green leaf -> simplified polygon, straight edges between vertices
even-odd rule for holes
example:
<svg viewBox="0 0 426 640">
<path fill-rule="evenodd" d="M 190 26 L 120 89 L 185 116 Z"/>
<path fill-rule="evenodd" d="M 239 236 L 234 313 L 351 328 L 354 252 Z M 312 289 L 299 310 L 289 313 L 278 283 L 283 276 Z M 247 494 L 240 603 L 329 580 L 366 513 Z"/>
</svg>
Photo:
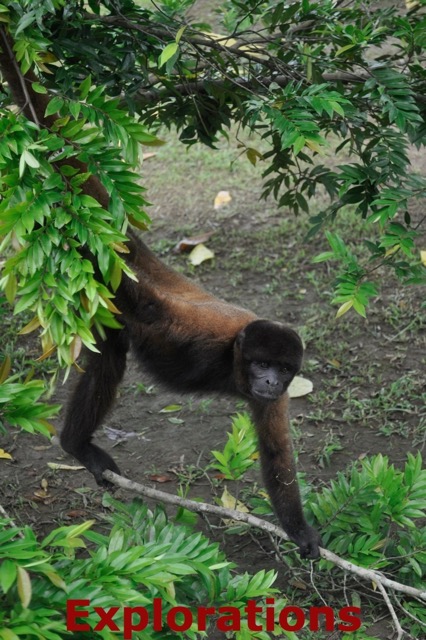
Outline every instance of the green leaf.
<svg viewBox="0 0 426 640">
<path fill-rule="evenodd" d="M 31 86 L 36 93 L 43 94 L 47 94 L 47 90 L 46 87 L 38 82 L 33 82 Z"/>
<path fill-rule="evenodd" d="M 26 149 L 23 153 L 24 160 L 27 165 L 33 168 L 37 168 L 41 167 L 39 162 L 31 152 Z"/>
<path fill-rule="evenodd" d="M 79 87 L 80 99 L 85 100 L 86 99 L 90 90 L 92 82 L 91 76 L 89 75 L 82 81 Z"/>
<path fill-rule="evenodd" d="M 293 144 L 293 151 L 295 155 L 299 155 L 298 154 L 302 149 L 305 146 L 306 140 L 304 136 L 299 136 L 295 141 Z"/>
<path fill-rule="evenodd" d="M 45 113 L 44 115 L 47 117 L 56 114 L 60 111 L 64 104 L 64 99 L 58 96 L 54 96 L 49 102 L 49 103 L 46 108 Z"/>
<path fill-rule="evenodd" d="M 16 29 L 14 35 L 17 36 L 20 32 L 24 30 L 33 23 L 36 19 L 36 13 L 35 11 L 31 11 L 29 12 L 24 14 L 20 20 L 19 21 Z"/>
<path fill-rule="evenodd" d="M 335 54 L 336 57 L 340 56 L 341 54 L 347 51 L 352 49 L 357 46 L 357 43 L 353 43 L 346 45 L 337 49 L 336 53 Z"/>
<path fill-rule="evenodd" d="M 160 413 L 168 413 L 177 412 L 181 411 L 183 407 L 181 405 L 173 404 L 171 405 L 169 405 L 160 410 Z"/>
<path fill-rule="evenodd" d="M 158 62 L 159 67 L 161 67 L 167 63 L 179 50 L 179 46 L 177 42 L 173 42 L 169 44 L 168 44 L 162 52 L 159 57 Z"/>
<path fill-rule="evenodd" d="M 182 36 L 188 25 L 184 25 L 177 31 L 175 39 L 176 43 L 179 43 Z"/>
<path fill-rule="evenodd" d="M 17 568 L 16 564 L 12 561 L 8 559 L 4 559 L 0 565 L 0 586 L 5 594 L 7 593 L 12 585 L 16 581 L 17 575 Z"/>
</svg>

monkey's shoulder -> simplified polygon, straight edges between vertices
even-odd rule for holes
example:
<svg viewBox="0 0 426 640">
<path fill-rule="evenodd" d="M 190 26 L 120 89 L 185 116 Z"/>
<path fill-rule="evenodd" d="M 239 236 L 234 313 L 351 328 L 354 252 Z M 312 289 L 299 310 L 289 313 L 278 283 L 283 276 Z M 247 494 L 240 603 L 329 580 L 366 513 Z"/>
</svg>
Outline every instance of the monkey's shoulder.
<svg viewBox="0 0 426 640">
<path fill-rule="evenodd" d="M 207 294 L 198 298 L 173 295 L 164 298 L 164 309 L 173 319 L 173 326 L 178 333 L 182 332 L 201 336 L 205 338 L 209 336 L 223 338 L 235 338 L 239 331 L 256 318 L 254 313 L 226 302 Z"/>
</svg>

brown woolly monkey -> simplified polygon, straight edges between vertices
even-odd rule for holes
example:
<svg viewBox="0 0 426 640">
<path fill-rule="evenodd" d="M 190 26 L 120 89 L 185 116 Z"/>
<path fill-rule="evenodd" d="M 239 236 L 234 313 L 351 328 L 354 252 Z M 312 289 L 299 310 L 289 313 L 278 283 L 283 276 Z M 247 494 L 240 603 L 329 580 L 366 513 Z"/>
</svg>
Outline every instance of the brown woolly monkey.
<svg viewBox="0 0 426 640">
<path fill-rule="evenodd" d="M 297 481 L 289 428 L 287 387 L 301 366 L 303 351 L 300 339 L 294 331 L 278 323 L 260 319 L 250 312 L 218 300 L 166 266 L 139 240 L 130 232 L 128 262 L 138 278 L 137 283 L 124 275 L 117 292 L 117 305 L 121 312 L 122 330 L 107 329 L 107 339 L 98 341 L 99 353 L 89 352 L 88 362 L 69 404 L 61 440 L 63 448 L 78 459 L 102 483 L 104 470 L 120 471 L 111 456 L 92 442 L 92 436 L 110 408 L 126 366 L 126 355 L 131 345 L 139 359 L 156 378 L 174 390 L 190 392 L 216 392 L 236 395 L 249 400 L 258 433 L 264 479 L 277 515 L 285 531 L 298 546 L 303 557 L 315 558 L 319 556 L 320 536 L 305 522 Z M 27 117 L 41 127 L 50 128 L 58 116 L 44 116 L 49 97 L 35 93 L 31 84 L 38 79 L 32 72 L 22 74 L 13 53 L 13 45 L 4 27 L 0 27 L 0 68 L 3 80 L 7 82 L 16 103 Z M 109 204 L 108 192 L 96 176 L 91 175 L 81 186 L 82 191 L 96 199 L 106 209 Z M 75 157 L 52 163 L 59 171 L 63 165 L 71 165 L 83 173 L 89 170 L 84 163 Z"/>
<path fill-rule="evenodd" d="M 92 436 L 113 403 L 117 386 L 125 371 L 127 350 L 131 347 L 139 360 L 158 381 L 175 390 L 185 392 L 217 392 L 239 396 L 249 400 L 258 433 L 264 479 L 275 510 L 283 528 L 299 547 L 302 557 L 318 558 L 320 539 L 318 533 L 305 522 L 297 481 L 289 428 L 287 387 L 302 365 L 303 348 L 300 339 L 293 330 L 279 323 L 256 318 L 253 313 L 219 300 L 165 265 L 132 233 L 129 242 L 130 254 L 125 258 L 138 278 L 137 282 L 124 275 L 116 296 L 116 303 L 121 312 L 122 330 L 108 330 L 106 340 L 98 342 L 99 354 L 90 352 L 86 366 L 69 404 L 61 437 L 62 446 L 93 473 L 98 483 L 104 483 L 102 473 L 108 469 L 119 473 L 119 469 L 109 454 L 92 443 Z"/>
</svg>

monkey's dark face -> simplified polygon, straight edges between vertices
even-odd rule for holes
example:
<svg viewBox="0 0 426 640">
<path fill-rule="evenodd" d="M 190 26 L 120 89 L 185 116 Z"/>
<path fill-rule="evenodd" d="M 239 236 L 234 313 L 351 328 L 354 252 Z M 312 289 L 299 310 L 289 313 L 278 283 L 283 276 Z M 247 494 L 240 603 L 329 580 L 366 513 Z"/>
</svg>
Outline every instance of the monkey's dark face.
<svg viewBox="0 0 426 640">
<path fill-rule="evenodd" d="M 273 361 L 250 361 L 248 368 L 248 372 L 250 392 L 254 399 L 266 402 L 274 401 L 286 391 L 295 374 L 289 370 L 288 365 Z"/>
<path fill-rule="evenodd" d="M 287 389 L 292 380 L 300 369 L 303 356 L 303 347 L 299 336 L 291 329 L 280 324 L 262 320 L 256 320 L 243 329 L 238 336 L 236 345 L 240 353 L 243 377 L 240 383 L 240 390 L 245 394 L 261 402 L 272 402 L 278 399 Z"/>
</svg>

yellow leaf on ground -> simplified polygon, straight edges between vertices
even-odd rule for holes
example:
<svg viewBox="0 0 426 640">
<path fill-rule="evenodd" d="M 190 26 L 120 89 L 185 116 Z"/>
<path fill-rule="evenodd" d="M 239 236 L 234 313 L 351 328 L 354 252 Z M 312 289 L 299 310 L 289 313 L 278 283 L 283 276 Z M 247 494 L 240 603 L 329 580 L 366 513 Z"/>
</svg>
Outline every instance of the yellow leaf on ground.
<svg viewBox="0 0 426 640">
<path fill-rule="evenodd" d="M 425 266 L 426 266 L 426 250 L 421 250 L 420 252 L 420 256 L 422 264 Z"/>
<path fill-rule="evenodd" d="M 8 453 L 4 451 L 4 450 L 0 448 L 0 459 L 12 459 L 12 456 Z"/>
<path fill-rule="evenodd" d="M 229 203 L 232 199 L 231 194 L 227 191 L 219 191 L 215 198 L 214 203 L 214 209 L 218 209 Z"/>
<path fill-rule="evenodd" d="M 165 407 L 158 412 L 163 413 L 169 413 L 178 412 L 182 410 L 182 406 L 177 404 L 172 404 Z"/>
<path fill-rule="evenodd" d="M 192 250 L 188 257 L 189 261 L 192 265 L 197 266 L 207 260 L 214 258 L 214 253 L 203 244 L 199 244 Z"/>
<path fill-rule="evenodd" d="M 232 509 L 246 513 L 250 512 L 249 511 L 246 505 L 237 499 L 225 488 L 220 499 L 222 506 L 229 509 Z"/>
</svg>

